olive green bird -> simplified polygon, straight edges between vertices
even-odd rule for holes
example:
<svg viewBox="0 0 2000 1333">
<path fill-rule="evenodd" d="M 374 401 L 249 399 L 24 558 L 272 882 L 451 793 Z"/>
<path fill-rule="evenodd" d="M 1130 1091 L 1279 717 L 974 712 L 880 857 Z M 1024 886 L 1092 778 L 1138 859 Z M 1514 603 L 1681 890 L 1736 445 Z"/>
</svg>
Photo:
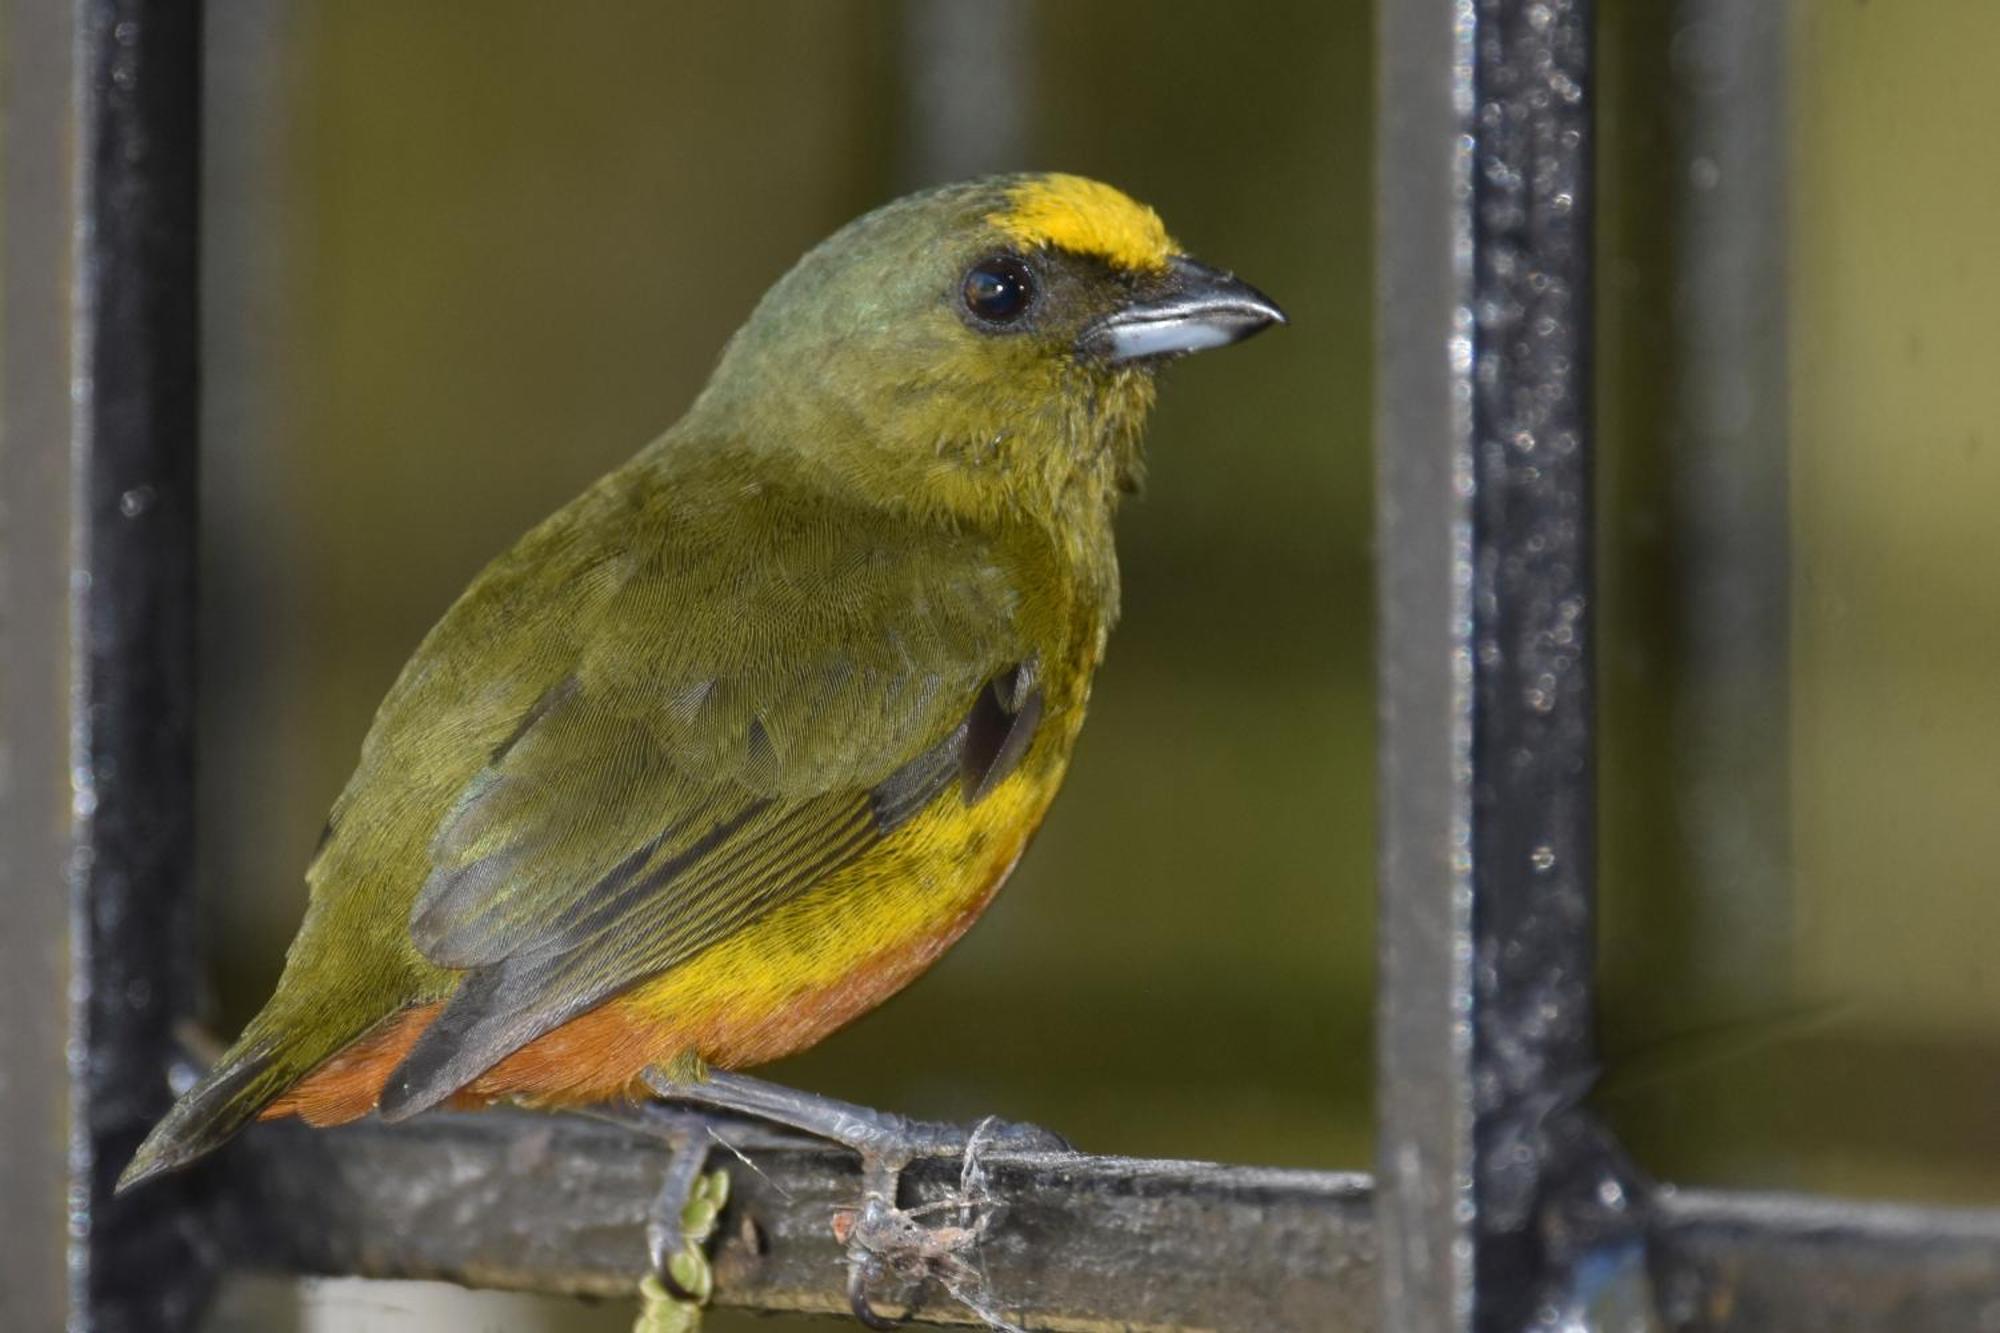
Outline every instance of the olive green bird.
<svg viewBox="0 0 2000 1333">
<path fill-rule="evenodd" d="M 1248 285 L 1183 257 L 1154 213 L 1107 186 L 1068 175 L 1021 175 L 934 188 L 853 222 L 810 253 L 763 298 L 683 420 L 488 565 L 424 640 L 384 700 L 307 873 L 311 899 L 275 994 L 236 1042 L 155 1128 L 123 1175 L 121 1189 L 197 1158 L 261 1115 L 335 1124 L 373 1112 L 396 1121 L 442 1103 L 574 1106 L 666 1088 L 786 1119 L 757 1081 L 721 1074 L 799 1051 L 882 1001 L 927 968 L 983 910 L 1025 847 L 1062 778 L 1119 603 L 1112 516 L 1137 480 L 1156 367 L 1173 356 L 1242 339 L 1283 316 Z"/>
</svg>

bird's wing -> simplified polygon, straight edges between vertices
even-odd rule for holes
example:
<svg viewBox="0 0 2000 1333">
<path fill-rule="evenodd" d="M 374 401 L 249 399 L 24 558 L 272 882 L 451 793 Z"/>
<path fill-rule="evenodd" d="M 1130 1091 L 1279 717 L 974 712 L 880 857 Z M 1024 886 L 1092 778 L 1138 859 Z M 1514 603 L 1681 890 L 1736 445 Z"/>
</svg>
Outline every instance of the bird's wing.
<svg viewBox="0 0 2000 1333">
<path fill-rule="evenodd" d="M 382 1113 L 393 1119 L 431 1106 L 518 1048 L 642 979 L 660 974 L 827 876 L 954 785 L 973 801 L 1018 757 L 1040 713 L 1031 652 L 1018 629 L 1020 595 L 1002 568 L 974 542 L 864 514 L 832 514 L 770 500 L 746 516 L 695 517 L 657 541 L 583 623 L 561 625 L 541 653 L 574 663 L 533 704 L 435 828 L 429 876 L 410 913 L 410 937 L 430 961 L 468 973 L 383 1092 Z"/>
</svg>

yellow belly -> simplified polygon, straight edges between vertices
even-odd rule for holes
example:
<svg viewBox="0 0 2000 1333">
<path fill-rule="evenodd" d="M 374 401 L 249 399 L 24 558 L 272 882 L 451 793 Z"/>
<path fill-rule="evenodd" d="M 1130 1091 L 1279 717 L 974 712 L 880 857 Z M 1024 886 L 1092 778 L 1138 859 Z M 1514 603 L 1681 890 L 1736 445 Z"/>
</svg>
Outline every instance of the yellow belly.
<svg viewBox="0 0 2000 1333">
<path fill-rule="evenodd" d="M 1017 772 L 971 808 L 949 793 L 869 853 L 834 874 L 825 883 L 668 973 L 634 990 L 620 1002 L 633 1018 L 683 1036 L 684 1049 L 721 1068 L 754 1065 L 803 1049 L 891 995 L 923 971 L 968 928 L 1005 879 L 1046 810 L 1061 774 L 1045 770 L 1033 778 Z"/>
</svg>

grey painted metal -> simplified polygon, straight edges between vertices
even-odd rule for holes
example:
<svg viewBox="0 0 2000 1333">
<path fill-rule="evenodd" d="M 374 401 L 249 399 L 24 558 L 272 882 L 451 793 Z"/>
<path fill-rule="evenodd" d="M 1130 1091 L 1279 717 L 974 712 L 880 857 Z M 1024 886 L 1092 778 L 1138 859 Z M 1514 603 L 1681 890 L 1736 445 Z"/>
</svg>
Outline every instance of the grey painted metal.
<svg viewBox="0 0 2000 1333">
<path fill-rule="evenodd" d="M 241 1261 L 282 1271 L 438 1278 L 477 1285 L 612 1296 L 631 1296 L 645 1271 L 644 1215 L 668 1159 L 665 1143 L 580 1117 L 491 1112 L 431 1115 L 395 1128 L 366 1123 L 319 1133 L 291 1123 L 260 1126 L 241 1145 L 235 1226 Z M 996 1211 L 979 1255 L 991 1306 L 1034 1329 L 1368 1330 L 1375 1328 L 1373 1225 L 1365 1176 L 1057 1154 L 994 1155 L 984 1159 Z M 753 1171 L 719 1150 L 710 1163 L 731 1168 L 733 1189 L 715 1250 L 718 1303 L 761 1309 L 845 1314 L 844 1269 L 830 1223 L 861 1197 L 857 1159 L 822 1147 L 752 1147 Z M 960 1182 L 957 1161 L 916 1163 L 905 1176 L 904 1206 L 943 1200 Z M 935 1289 L 921 1311 L 926 1322 L 977 1323 L 970 1313 Z"/>
<path fill-rule="evenodd" d="M 174 1025 L 191 1011 L 195 986 L 191 887 L 197 156 L 200 21 L 196 3 L 86 0 L 73 6 L 19 6 L 11 13 L 12 88 L 26 97 L 10 106 L 8 179 L 7 586 L 7 817 L 22 841 L 8 840 L 7 986 L 7 1096 L 9 1228 L 32 1232 L 7 1259 L 7 1327 L 170 1330 L 190 1325 L 205 1293 L 214 1247 L 196 1223 L 197 1175 L 152 1196 L 111 1201 L 110 1181 L 166 1101 Z M 48 1285 L 49 1246 L 62 1253 L 58 1286 Z M 61 1203 L 48 1208 L 53 1174 Z"/>
<path fill-rule="evenodd" d="M 1591 21 L 1581 0 L 1464 0 L 1382 6 L 1378 340 L 1382 857 L 1379 1139 L 1385 1326 L 1396 1330 L 1520 1329 L 1577 1257 L 1601 1252 L 1632 1202 L 1613 1148 L 1576 1108 L 1592 1074 L 1593 833 L 1590 573 Z"/>
<path fill-rule="evenodd" d="M 1470 799 L 1466 779 L 1470 746 L 1470 512 L 1462 491 L 1471 479 L 1470 209 L 1471 5 L 1433 2 L 1379 5 L 1376 349 L 1380 867 L 1378 1034 L 1378 1165 L 1384 1328 L 1396 1330 L 1462 1330 L 1471 1305 L 1470 1220 L 1461 1212 L 1470 1189 Z"/>
<path fill-rule="evenodd" d="M 1782 1007 L 1791 933 L 1788 793 L 1790 577 L 1786 307 L 1788 89 L 1787 58 L 1791 5 L 1785 0 L 1678 0 L 1669 57 L 1673 102 L 1674 381 L 1670 435 L 1677 633 L 1674 778 L 1680 796 L 1705 1012 L 1726 1018 Z"/>
</svg>

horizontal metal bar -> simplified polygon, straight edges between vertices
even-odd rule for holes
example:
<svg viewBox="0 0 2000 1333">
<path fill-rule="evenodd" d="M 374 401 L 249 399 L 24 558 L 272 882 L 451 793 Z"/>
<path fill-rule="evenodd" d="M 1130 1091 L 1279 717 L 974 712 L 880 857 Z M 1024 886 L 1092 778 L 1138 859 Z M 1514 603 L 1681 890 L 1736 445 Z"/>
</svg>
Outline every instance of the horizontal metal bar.
<svg viewBox="0 0 2000 1333">
<path fill-rule="evenodd" d="M 577 1117 L 491 1112 L 316 1132 L 294 1123 L 258 1126 L 225 1163 L 222 1234 L 237 1264 L 284 1272 L 446 1280 L 476 1286 L 608 1297 L 631 1295 L 646 1268 L 642 1224 L 666 1159 L 665 1145 L 626 1129 Z M 986 1159 L 998 1212 L 980 1255 L 995 1308 L 1029 1329 L 1373 1330 L 1379 1327 L 1374 1285 L 1380 1269 L 1368 1179 L 1361 1175 L 1086 1156 L 996 1154 Z M 1773 1195 L 1661 1190 L 1652 1201 L 1647 1239 L 1655 1327 L 1683 1333 L 1785 1333 L 1786 1329 L 1938 1333 L 1988 1327 L 2000 1303 L 2000 1212 L 1928 1209 Z M 830 1219 L 859 1198 L 859 1169 L 847 1154 L 765 1138 L 742 1165 L 718 1150 L 714 1163 L 731 1168 L 733 1196 L 717 1233 L 717 1303 L 766 1311 L 844 1313 L 843 1270 Z M 944 1199 L 959 1179 L 955 1162 L 917 1163 L 905 1178 L 905 1206 Z M 937 1293 L 919 1314 L 924 1323 L 976 1324 L 974 1316 Z"/>
<path fill-rule="evenodd" d="M 667 1159 L 667 1146 L 630 1130 L 576 1116 L 498 1112 L 434 1116 L 394 1128 L 366 1122 L 326 1132 L 287 1122 L 260 1126 L 241 1144 L 228 1197 L 237 1263 L 287 1272 L 449 1280 L 469 1285 L 603 1296 L 630 1296 L 647 1269 L 642 1223 Z M 1056 1154 L 985 1157 L 991 1194 L 1002 1205 L 979 1252 L 993 1309 L 1030 1328 L 1066 1330 L 1132 1329 L 1367 1330 L 1375 1328 L 1375 1255 L 1368 1178 L 1349 1174 Z M 835 1211 L 861 1198 L 859 1163 L 849 1154 L 817 1147 L 754 1148 L 748 1169 L 718 1149 L 711 1164 L 732 1167 L 732 1200 L 718 1227 L 716 1302 L 766 1311 L 846 1313 L 842 1252 L 830 1229 Z M 904 1207 L 941 1200 L 959 1183 L 958 1162 L 915 1163 L 904 1178 Z M 920 1312 L 927 1322 L 974 1324 L 978 1319 L 937 1291 Z"/>
<path fill-rule="evenodd" d="M 1654 1199 L 1651 1270 L 1657 1307 L 1667 1327 L 1692 1333 L 1960 1333 L 2000 1327 L 2000 1212 L 1919 1208 L 1788 1196 L 1664 1191 Z"/>
</svg>

